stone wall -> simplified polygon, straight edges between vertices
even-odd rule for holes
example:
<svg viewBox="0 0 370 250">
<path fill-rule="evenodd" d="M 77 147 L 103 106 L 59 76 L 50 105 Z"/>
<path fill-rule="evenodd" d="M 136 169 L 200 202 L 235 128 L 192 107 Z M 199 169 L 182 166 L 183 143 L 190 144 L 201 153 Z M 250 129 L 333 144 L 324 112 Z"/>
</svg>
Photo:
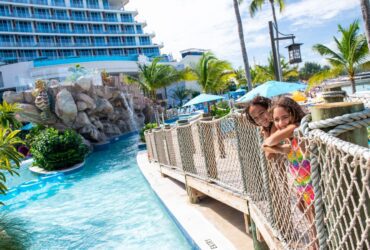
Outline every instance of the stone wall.
<svg viewBox="0 0 370 250">
<path fill-rule="evenodd" d="M 10 103 L 18 103 L 22 111 L 16 114 L 17 119 L 23 122 L 32 122 L 38 124 L 42 124 L 62 130 L 69 128 L 75 129 L 78 132 L 86 139 L 92 142 L 102 142 L 111 137 L 139 129 L 147 122 L 153 121 L 153 113 L 152 102 L 147 98 L 142 95 L 136 86 L 131 86 L 121 83 L 118 78 L 110 78 L 109 81 L 104 81 L 103 85 L 94 85 L 92 78 L 84 76 L 74 82 L 64 83 L 60 83 L 56 80 L 52 80 L 42 89 L 29 90 L 17 93 L 12 91 L 4 92 L 3 99 Z"/>
</svg>

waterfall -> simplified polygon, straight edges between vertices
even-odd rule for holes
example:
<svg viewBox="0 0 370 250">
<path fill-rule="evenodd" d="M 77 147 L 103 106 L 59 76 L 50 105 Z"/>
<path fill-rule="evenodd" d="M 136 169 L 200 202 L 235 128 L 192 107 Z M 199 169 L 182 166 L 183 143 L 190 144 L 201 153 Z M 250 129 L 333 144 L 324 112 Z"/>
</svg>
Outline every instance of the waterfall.
<svg viewBox="0 0 370 250">
<path fill-rule="evenodd" d="M 133 98 L 131 95 L 129 99 L 127 97 L 128 94 L 125 94 L 121 92 L 120 94 L 129 113 L 130 123 L 130 131 L 138 131 L 138 128 L 137 123 L 134 116 L 135 116 L 133 108 L 134 107 L 133 102 Z"/>
</svg>

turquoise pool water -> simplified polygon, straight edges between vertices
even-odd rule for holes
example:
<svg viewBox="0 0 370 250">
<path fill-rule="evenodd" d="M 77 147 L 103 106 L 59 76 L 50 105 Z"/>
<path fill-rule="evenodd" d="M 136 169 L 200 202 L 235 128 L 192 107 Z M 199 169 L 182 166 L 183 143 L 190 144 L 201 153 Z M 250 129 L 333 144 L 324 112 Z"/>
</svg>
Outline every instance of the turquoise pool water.
<svg viewBox="0 0 370 250">
<path fill-rule="evenodd" d="M 15 197 L 5 201 L 6 205 L 0 212 L 11 218 L 17 218 L 25 223 L 25 229 L 29 234 L 31 241 L 30 249 L 168 249 L 193 249 L 160 202 L 142 175 L 136 163 L 137 144 L 138 136 L 132 136 L 127 139 L 111 144 L 108 150 L 94 153 L 87 159 L 84 169 L 76 173 L 49 181 L 31 191 L 22 192 Z M 29 174 L 28 179 L 33 177 Z"/>
</svg>

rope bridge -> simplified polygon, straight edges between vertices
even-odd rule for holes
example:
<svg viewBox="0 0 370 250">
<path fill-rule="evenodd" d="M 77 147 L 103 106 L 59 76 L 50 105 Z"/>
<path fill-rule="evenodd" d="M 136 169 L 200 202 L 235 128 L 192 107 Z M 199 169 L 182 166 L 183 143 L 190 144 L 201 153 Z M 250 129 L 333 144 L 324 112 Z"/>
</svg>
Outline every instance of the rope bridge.
<svg viewBox="0 0 370 250">
<path fill-rule="evenodd" d="M 162 167 L 219 187 L 246 201 L 251 210 L 257 211 L 250 213 L 252 221 L 262 220 L 268 230 L 259 229 L 270 249 L 370 249 L 369 237 L 370 233 L 370 149 L 358 146 L 335 137 L 344 132 L 363 126 L 367 127 L 370 123 L 370 110 L 318 122 L 311 122 L 309 116 L 304 118 L 300 128 L 294 132 L 299 151 L 295 152 L 299 163 L 293 170 L 289 157 L 277 156 L 267 161 L 261 147 L 262 138 L 257 128 L 248 122 L 242 113 L 232 113 L 220 119 L 212 120 L 198 120 L 191 122 L 182 122 L 173 128 L 169 126 L 145 132 L 149 160 L 159 163 Z M 306 170 L 310 168 L 312 188 L 301 190 L 297 188 L 297 183 L 304 181 L 299 179 Z M 278 241 L 266 241 L 269 232 Z M 307 196 L 311 190 L 314 197 L 310 200 Z M 332 130 L 325 132 L 321 130 L 328 127 Z"/>
</svg>

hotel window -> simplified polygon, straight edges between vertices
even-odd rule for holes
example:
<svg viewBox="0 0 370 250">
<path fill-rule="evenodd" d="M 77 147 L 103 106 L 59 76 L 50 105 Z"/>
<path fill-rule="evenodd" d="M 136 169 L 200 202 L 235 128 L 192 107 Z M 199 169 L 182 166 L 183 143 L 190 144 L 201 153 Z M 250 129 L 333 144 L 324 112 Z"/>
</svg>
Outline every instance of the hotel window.
<svg viewBox="0 0 370 250">
<path fill-rule="evenodd" d="M 95 55 L 99 56 L 103 56 L 107 55 L 107 50 L 105 49 L 96 49 L 95 51 L 94 49 Z"/>
<path fill-rule="evenodd" d="M 121 49 L 110 49 L 110 54 L 112 55 L 116 55 L 120 56 L 123 55 L 123 50 Z"/>
<path fill-rule="evenodd" d="M 4 15 L 5 16 L 9 15 L 9 10 L 8 6 L 5 6 L 1 5 L 0 8 L 0 15 Z"/>
<path fill-rule="evenodd" d="M 68 19 L 68 16 L 67 11 L 63 10 L 55 10 L 54 13 L 55 18 L 58 19 Z"/>
<path fill-rule="evenodd" d="M 50 59 L 57 58 L 57 54 L 55 50 L 41 50 L 41 55 L 44 57 L 46 57 Z"/>
<path fill-rule="evenodd" d="M 60 45 L 65 46 L 71 46 L 73 45 L 72 38 L 73 37 L 65 37 L 61 36 L 60 38 L 59 36 L 59 41 Z"/>
<path fill-rule="evenodd" d="M 22 7 L 16 7 L 14 10 L 14 15 L 18 17 L 27 17 L 31 16 L 29 14 L 28 8 Z"/>
<path fill-rule="evenodd" d="M 0 42 L 4 44 L 4 43 L 7 44 L 13 42 L 14 40 L 13 36 L 7 35 L 1 35 L 0 38 Z"/>
<path fill-rule="evenodd" d="M 91 56 L 92 55 L 92 51 L 90 50 L 78 50 L 79 57 L 80 56 Z"/>
<path fill-rule="evenodd" d="M 117 15 L 113 13 L 105 13 L 105 21 L 115 21 L 113 22 L 118 21 L 117 19 Z"/>
<path fill-rule="evenodd" d="M 134 26 L 132 25 L 125 25 L 123 29 L 125 34 L 135 34 Z"/>
<path fill-rule="evenodd" d="M 84 24 L 74 24 L 74 32 L 83 33 L 87 33 L 88 31 L 88 26 Z"/>
<path fill-rule="evenodd" d="M 71 0 L 70 3 L 71 7 L 83 8 L 83 1 L 81 0 Z"/>
<path fill-rule="evenodd" d="M 36 9 L 35 7 L 34 12 L 34 17 L 39 18 L 50 18 L 50 15 L 48 10 L 46 9 Z"/>
<path fill-rule="evenodd" d="M 104 9 L 109 9 L 110 8 L 108 0 L 103 0 L 103 5 Z"/>
<path fill-rule="evenodd" d="M 39 44 L 42 46 L 51 46 L 55 45 L 54 41 L 54 37 L 50 36 L 39 36 Z"/>
<path fill-rule="evenodd" d="M 125 45 L 134 45 L 137 43 L 135 41 L 135 37 L 124 37 L 124 41 Z"/>
<path fill-rule="evenodd" d="M 88 46 L 90 45 L 89 38 L 87 37 L 75 37 L 75 41 L 76 45 L 83 46 Z"/>
<path fill-rule="evenodd" d="M 63 0 L 52 0 L 51 3 L 52 5 L 57 6 L 65 6 L 65 1 Z"/>
<path fill-rule="evenodd" d="M 61 50 L 60 52 L 60 56 L 63 57 L 68 57 L 75 56 L 74 51 L 72 50 Z"/>
<path fill-rule="evenodd" d="M 11 30 L 11 23 L 9 21 L 5 20 L 0 20 L 0 30 L 5 31 Z"/>
<path fill-rule="evenodd" d="M 19 53 L 20 57 L 27 60 L 33 59 L 37 57 L 37 55 L 36 51 L 32 50 L 20 50 Z"/>
<path fill-rule="evenodd" d="M 16 51 L 8 50 L 0 50 L 0 58 L 14 58 L 18 55 L 16 55 Z"/>
<path fill-rule="evenodd" d="M 133 19 L 131 14 L 121 14 L 121 21 L 124 22 L 133 22 Z"/>
<path fill-rule="evenodd" d="M 16 29 L 17 31 L 26 32 L 32 32 L 32 26 L 31 22 L 19 21 L 17 22 L 16 23 Z"/>
<path fill-rule="evenodd" d="M 35 45 L 34 41 L 34 37 L 32 36 L 19 36 L 19 41 L 21 44 L 21 46 L 33 46 Z"/>
<path fill-rule="evenodd" d="M 102 33 L 103 31 L 103 25 L 98 24 L 94 24 L 91 26 L 93 33 Z"/>
<path fill-rule="evenodd" d="M 84 12 L 80 11 L 71 11 L 71 18 L 75 20 L 86 20 L 86 17 Z"/>
<path fill-rule="evenodd" d="M 36 28 L 38 32 L 51 32 L 52 30 L 52 28 L 51 23 L 36 23 L 36 27 L 38 28 Z"/>
<path fill-rule="evenodd" d="M 107 38 L 109 39 L 109 45 L 121 45 L 121 41 L 119 37 L 111 37 Z"/>
<path fill-rule="evenodd" d="M 136 25 L 137 34 L 143 34 L 142 26 L 140 25 Z"/>
<path fill-rule="evenodd" d="M 117 25 L 106 25 L 106 31 L 109 32 L 114 33 L 118 33 L 119 31 L 119 26 Z"/>
<path fill-rule="evenodd" d="M 64 33 L 69 33 L 71 31 L 69 27 L 69 24 L 65 23 L 58 23 L 57 22 L 56 27 L 57 32 Z"/>
<path fill-rule="evenodd" d="M 135 48 L 128 48 L 130 49 L 125 49 L 127 55 L 137 55 L 138 53 L 137 54 L 137 49 Z"/>
<path fill-rule="evenodd" d="M 102 20 L 101 13 L 99 12 L 91 12 L 90 14 L 91 20 L 95 21 L 99 21 Z"/>
<path fill-rule="evenodd" d="M 139 38 L 140 44 L 141 45 L 150 45 L 151 44 L 150 39 L 149 37 L 141 37 Z"/>
<path fill-rule="evenodd" d="M 99 4 L 98 0 L 86 0 L 87 6 L 89 8 L 99 8 Z"/>
<path fill-rule="evenodd" d="M 105 38 L 103 37 L 95 37 L 93 38 L 94 44 L 95 45 L 102 46 L 106 45 L 105 42 Z"/>
</svg>

